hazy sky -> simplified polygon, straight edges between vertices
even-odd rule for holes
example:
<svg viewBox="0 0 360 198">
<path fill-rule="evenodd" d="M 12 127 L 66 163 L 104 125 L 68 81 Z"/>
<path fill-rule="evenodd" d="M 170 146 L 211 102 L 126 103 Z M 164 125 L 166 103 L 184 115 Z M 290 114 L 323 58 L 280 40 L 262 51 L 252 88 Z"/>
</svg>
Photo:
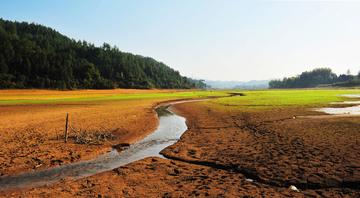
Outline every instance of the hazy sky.
<svg viewBox="0 0 360 198">
<path fill-rule="evenodd" d="M 184 0 L 129 0 L 125 1 L 117 0 L 9 0 L 0 2 L 0 17 L 11 20 L 34 22 L 49 26 L 72 38 L 85 40 L 100 45 L 105 42 L 118 46 L 121 50 L 152 57 L 163 62 L 190 77 L 218 80 L 237 80 L 270 79 L 294 75 L 313 68 L 323 66 L 330 67 L 337 73 L 345 73 L 348 68 L 355 74 L 360 70 L 360 2 L 319 2 L 309 1 L 301 2 L 297 1 L 277 2 L 268 1 Z"/>
</svg>

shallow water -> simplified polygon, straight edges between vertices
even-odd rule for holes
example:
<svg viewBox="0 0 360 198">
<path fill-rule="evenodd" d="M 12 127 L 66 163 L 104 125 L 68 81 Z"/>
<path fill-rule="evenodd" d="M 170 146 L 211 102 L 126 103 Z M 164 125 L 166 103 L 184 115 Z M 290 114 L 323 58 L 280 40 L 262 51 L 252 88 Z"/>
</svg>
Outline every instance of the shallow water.
<svg viewBox="0 0 360 198">
<path fill-rule="evenodd" d="M 169 113 L 159 115 L 159 126 L 154 132 L 146 137 L 142 140 L 132 145 L 127 149 L 119 153 L 114 149 L 110 152 L 99 156 L 93 160 L 86 161 L 69 164 L 43 170 L 29 172 L 13 176 L 6 176 L 0 177 L 0 190 L 19 188 L 36 187 L 54 183 L 66 178 L 78 179 L 114 169 L 118 167 L 123 166 L 132 162 L 152 156 L 156 156 L 160 157 L 162 156 L 158 153 L 166 147 L 175 143 L 187 129 L 185 117 L 184 118 L 173 113 L 169 110 L 167 110 Z"/>
<path fill-rule="evenodd" d="M 328 114 L 337 115 L 345 114 L 352 115 L 360 115 L 360 105 L 356 105 L 358 106 L 347 107 L 335 108 L 322 108 L 315 111 L 323 112 Z"/>
<path fill-rule="evenodd" d="M 357 106 L 345 107 L 340 107 L 328 108 L 324 108 L 316 109 L 316 111 L 322 112 L 333 115 L 360 115 L 360 105 L 355 105 Z M 341 102 L 335 102 L 331 104 L 360 104 L 360 101 L 345 101 Z M 360 98 L 360 94 L 344 94 L 343 97 L 352 98 Z"/>
</svg>

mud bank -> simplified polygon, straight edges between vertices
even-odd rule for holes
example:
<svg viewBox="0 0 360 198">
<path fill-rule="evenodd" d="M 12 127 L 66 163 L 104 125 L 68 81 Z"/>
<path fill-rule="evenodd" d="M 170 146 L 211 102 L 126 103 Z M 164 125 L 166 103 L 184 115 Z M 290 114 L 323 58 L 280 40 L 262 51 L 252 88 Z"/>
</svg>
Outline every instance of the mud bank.
<svg viewBox="0 0 360 198">
<path fill-rule="evenodd" d="M 189 130 L 183 136 L 179 142 L 161 152 L 167 157 L 191 163 L 204 165 L 240 173 L 260 183 L 275 187 L 287 188 L 292 185 L 304 191 L 314 190 L 320 193 L 341 191 L 359 194 L 360 178 L 359 144 L 360 136 L 359 132 L 360 126 L 360 117 L 328 117 L 324 119 L 299 119 L 295 115 L 310 115 L 314 113 L 303 108 L 282 108 L 248 113 L 244 113 L 225 108 L 218 112 L 206 105 L 184 104 L 177 107 L 188 119 Z"/>
<path fill-rule="evenodd" d="M 24 188 L 30 188 L 53 184 L 67 178 L 78 179 L 91 176 L 123 166 L 138 160 L 153 156 L 153 157 L 157 156 L 161 157 L 160 151 L 176 142 L 187 129 L 186 123 L 184 118 L 173 113 L 170 109 L 171 105 L 186 103 L 203 101 L 207 99 L 189 99 L 185 100 L 178 100 L 165 102 L 157 105 L 154 110 L 157 114 L 159 122 L 157 129 L 143 139 L 133 144 L 124 143 L 116 144 L 110 152 L 100 155 L 94 159 L 91 160 L 68 164 L 52 168 L 42 170 L 27 172 L 18 175 L 4 176 L 0 177 L 0 191 L 5 191 Z"/>
<path fill-rule="evenodd" d="M 0 106 L 0 176 L 5 175 L 13 175 L 21 172 L 42 170 L 48 168 L 91 159 L 95 157 L 111 150 L 111 145 L 119 143 L 131 143 L 145 136 L 156 128 L 158 121 L 156 115 L 151 108 L 156 101 L 149 100 L 140 102 L 132 101 L 126 101 L 99 103 L 64 104 L 44 105 L 24 105 Z M 63 134 L 65 123 L 65 118 L 67 111 L 69 114 L 69 139 L 68 143 L 64 143 Z M 76 142 L 78 136 L 89 142 Z M 108 136 L 97 141 L 96 136 Z M 95 141 L 89 141 L 90 138 Z"/>
</svg>

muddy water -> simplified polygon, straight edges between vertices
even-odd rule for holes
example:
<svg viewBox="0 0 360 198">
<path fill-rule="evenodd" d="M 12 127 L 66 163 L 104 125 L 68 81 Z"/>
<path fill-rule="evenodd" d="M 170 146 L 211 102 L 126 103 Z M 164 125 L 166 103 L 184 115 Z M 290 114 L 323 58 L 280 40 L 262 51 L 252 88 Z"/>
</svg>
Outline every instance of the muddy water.
<svg viewBox="0 0 360 198">
<path fill-rule="evenodd" d="M 344 102 L 340 102 L 332 103 L 333 104 L 345 104 L 354 105 L 356 106 L 344 107 L 325 108 L 322 108 L 315 110 L 321 112 L 322 112 L 333 115 L 360 115 L 360 105 L 356 105 L 359 104 L 360 104 L 360 101 L 342 101 Z M 347 95 L 342 95 L 343 97 L 352 98 L 359 98 L 360 100 L 360 94 L 345 94 Z"/>
<path fill-rule="evenodd" d="M 74 163 L 53 168 L 25 173 L 13 176 L 6 176 L 0 177 L 0 190 L 5 190 L 19 188 L 25 188 L 41 186 L 51 184 L 66 178 L 77 179 L 89 176 L 116 168 L 147 157 L 154 156 L 160 156 L 159 152 L 166 147 L 175 143 L 187 129 L 185 118 L 172 113 L 168 108 L 160 107 L 162 111 L 157 111 L 159 116 L 159 126 L 154 132 L 142 140 L 132 145 L 127 149 L 120 153 L 114 149 L 110 152 L 102 155 L 93 160 Z"/>
<path fill-rule="evenodd" d="M 358 106 L 345 107 L 337 108 L 322 108 L 316 111 L 318 111 L 323 112 L 328 114 L 337 115 L 347 114 L 348 115 L 360 115 L 360 105 L 356 105 Z"/>
</svg>

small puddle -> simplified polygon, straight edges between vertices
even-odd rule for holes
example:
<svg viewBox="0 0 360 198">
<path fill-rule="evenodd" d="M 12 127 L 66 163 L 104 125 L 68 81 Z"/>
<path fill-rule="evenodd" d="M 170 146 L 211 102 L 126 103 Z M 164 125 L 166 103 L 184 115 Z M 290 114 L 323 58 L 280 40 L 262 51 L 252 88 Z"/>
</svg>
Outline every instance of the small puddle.
<svg viewBox="0 0 360 198">
<path fill-rule="evenodd" d="M 154 156 L 163 157 L 160 153 L 160 151 L 178 141 L 183 133 L 187 130 L 186 119 L 171 112 L 168 107 L 173 104 L 189 102 L 201 101 L 203 100 L 189 100 L 185 101 L 180 101 L 169 103 L 165 106 L 160 106 L 156 108 L 159 118 L 159 124 L 156 130 L 142 140 L 130 146 L 125 150 L 119 153 L 115 148 L 111 152 L 98 156 L 96 159 L 69 164 L 43 170 L 27 172 L 22 174 L 11 176 L 4 176 L 0 177 L 0 190 L 6 190 L 20 188 L 28 188 L 48 185 L 59 181 L 66 178 L 74 179 L 78 179 L 114 169 L 128 164 L 135 161 Z"/>
<path fill-rule="evenodd" d="M 344 94 L 341 96 L 348 98 L 360 98 L 360 94 Z"/>
<path fill-rule="evenodd" d="M 344 102 L 340 102 L 330 103 L 333 104 L 345 104 L 354 105 L 356 106 L 344 107 L 340 107 L 324 108 L 316 109 L 316 111 L 321 112 L 322 112 L 333 115 L 360 115 L 360 105 L 356 105 L 359 104 L 360 104 L 360 101 L 342 101 Z M 341 96 L 351 98 L 360 98 L 360 94 L 346 94 Z"/>
<path fill-rule="evenodd" d="M 360 115 L 360 105 L 356 106 L 349 107 L 333 108 L 322 108 L 315 111 L 323 112 L 328 114 L 337 115 L 347 114 L 348 115 Z"/>
</svg>

